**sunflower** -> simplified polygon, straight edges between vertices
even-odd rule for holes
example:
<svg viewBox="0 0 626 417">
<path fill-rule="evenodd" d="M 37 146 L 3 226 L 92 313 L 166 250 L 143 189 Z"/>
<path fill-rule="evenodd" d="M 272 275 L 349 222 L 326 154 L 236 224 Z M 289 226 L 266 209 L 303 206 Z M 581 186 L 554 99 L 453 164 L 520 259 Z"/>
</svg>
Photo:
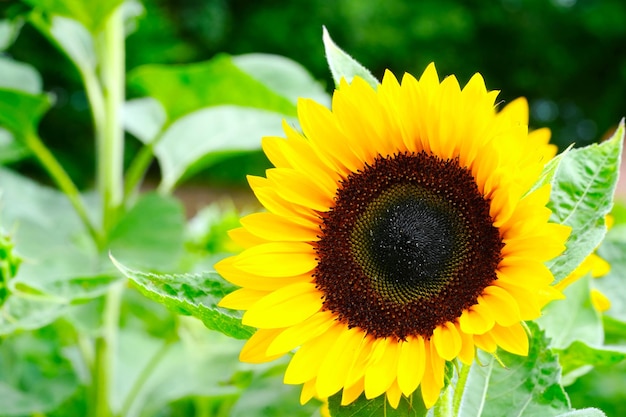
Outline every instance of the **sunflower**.
<svg viewBox="0 0 626 417">
<path fill-rule="evenodd" d="M 350 404 L 363 393 L 368 400 L 384 394 L 395 409 L 402 395 L 409 396 L 419 387 L 426 407 L 434 406 L 443 387 L 446 360 L 471 364 L 477 348 L 493 353 L 498 347 L 521 356 L 528 353 L 528 339 L 522 321 L 538 318 L 545 301 L 563 297 L 551 284 L 554 278 L 544 262 L 562 253 L 570 229 L 549 221 L 549 185 L 534 187 L 546 162 L 556 154 L 545 128 L 528 133 L 528 107 L 525 99 L 517 99 L 498 112 L 495 101 L 498 91 L 487 91 L 482 77 L 477 73 L 462 90 L 453 75 L 441 81 L 432 63 L 418 80 L 407 73 L 400 82 L 388 71 L 376 91 L 358 76 L 349 83 L 342 81 L 333 96 L 332 110 L 305 98 L 297 103 L 302 134 L 284 123 L 285 137 L 264 137 L 263 150 L 274 165 L 264 177 L 249 177 L 250 186 L 267 211 L 246 216 L 230 236 L 247 249 L 214 265 L 217 271 L 240 288 L 223 298 L 220 306 L 246 311 L 241 322 L 258 329 L 239 354 L 243 362 L 258 363 L 272 360 L 295 350 L 283 378 L 286 384 L 302 384 L 301 402 L 316 397 L 323 399 L 342 391 L 342 405 Z"/>
</svg>

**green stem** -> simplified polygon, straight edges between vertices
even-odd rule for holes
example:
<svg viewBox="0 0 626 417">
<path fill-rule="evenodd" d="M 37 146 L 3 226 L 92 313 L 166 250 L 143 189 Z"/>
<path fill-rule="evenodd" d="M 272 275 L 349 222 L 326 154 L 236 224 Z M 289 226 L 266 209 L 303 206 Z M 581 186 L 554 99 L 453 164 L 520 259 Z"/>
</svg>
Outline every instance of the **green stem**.
<svg viewBox="0 0 626 417">
<path fill-rule="evenodd" d="M 102 334 L 96 338 L 95 345 L 95 350 L 94 367 L 92 375 L 92 407 L 91 411 L 93 417 L 108 417 L 112 416 L 109 400 L 113 377 L 112 372 L 113 356 L 116 350 L 117 342 L 117 333 L 119 322 L 121 300 L 125 283 L 125 281 L 111 285 L 106 296 L 105 302 Z"/>
<path fill-rule="evenodd" d="M 121 417 L 127 416 L 135 400 L 148 379 L 152 374 L 157 365 L 159 364 L 169 349 L 173 342 L 173 340 L 166 340 L 153 356 L 142 370 L 132 386 L 122 406 L 118 415 Z"/>
<path fill-rule="evenodd" d="M 25 135 L 25 142 L 30 149 L 53 180 L 61 190 L 66 195 L 73 207 L 95 242 L 99 245 L 103 240 L 101 235 L 97 230 L 90 219 L 86 208 L 80 196 L 80 193 L 69 176 L 57 160 L 41 140 L 33 131 Z"/>
<path fill-rule="evenodd" d="M 153 159 L 153 149 L 154 145 L 151 143 L 142 147 L 131 163 L 127 171 L 124 190 L 124 199 L 128 200 L 135 191 L 140 182 L 144 177 L 149 166 Z"/>
<path fill-rule="evenodd" d="M 456 386 L 455 387 L 454 397 L 452 399 L 453 415 L 456 416 L 459 414 L 461 403 L 471 367 L 471 365 L 462 364 Z"/>
<path fill-rule="evenodd" d="M 97 165 L 97 179 L 102 201 L 102 211 L 103 231 L 108 232 L 116 222 L 118 212 L 123 202 L 123 163 L 124 139 L 121 118 L 121 110 L 124 102 L 125 58 L 125 53 L 123 19 L 121 8 L 119 8 L 112 13 L 104 27 L 97 50 L 100 65 L 100 76 L 104 101 L 104 121 L 101 132 L 96 134 L 98 160 Z"/>
</svg>

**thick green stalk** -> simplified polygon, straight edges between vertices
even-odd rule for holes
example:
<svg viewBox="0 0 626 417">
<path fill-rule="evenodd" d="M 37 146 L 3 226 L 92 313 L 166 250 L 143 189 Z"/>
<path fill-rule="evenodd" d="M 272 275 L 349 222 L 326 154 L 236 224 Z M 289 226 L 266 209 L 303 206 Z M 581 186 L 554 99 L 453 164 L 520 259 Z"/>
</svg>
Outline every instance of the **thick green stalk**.
<svg viewBox="0 0 626 417">
<path fill-rule="evenodd" d="M 28 132 L 24 138 L 26 144 L 63 193 L 65 193 L 73 207 L 97 245 L 101 244 L 103 239 L 101 234 L 95 227 L 92 222 L 81 198 L 80 193 L 67 173 L 54 156 L 34 132 Z"/>
<path fill-rule="evenodd" d="M 125 283 L 125 281 L 112 285 L 109 289 L 105 301 L 102 334 L 95 339 L 95 356 L 92 377 L 92 394 L 91 415 L 94 417 L 112 417 L 112 412 L 109 400 L 113 377 L 112 372 L 113 357 L 117 343 L 117 335 L 119 323 L 120 309 L 121 300 Z"/>
<path fill-rule="evenodd" d="M 97 44 L 97 53 L 100 65 L 100 76 L 104 101 L 104 121 L 101 132 L 97 132 L 97 180 L 102 202 L 103 231 L 108 232 L 116 222 L 118 213 L 123 201 L 123 161 L 124 141 L 121 111 L 124 103 L 125 73 L 125 52 L 123 19 L 121 10 L 119 7 L 109 18 Z"/>
</svg>

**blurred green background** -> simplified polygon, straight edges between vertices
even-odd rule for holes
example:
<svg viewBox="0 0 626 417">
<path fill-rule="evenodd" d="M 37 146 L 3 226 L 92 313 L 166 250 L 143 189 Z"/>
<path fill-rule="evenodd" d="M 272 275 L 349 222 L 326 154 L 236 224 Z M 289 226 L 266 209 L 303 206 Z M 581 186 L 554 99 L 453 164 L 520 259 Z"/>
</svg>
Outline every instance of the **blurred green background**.
<svg viewBox="0 0 626 417">
<path fill-rule="evenodd" d="M 441 76 L 456 74 L 462 85 L 476 72 L 483 73 L 489 89 L 502 90 L 500 97 L 505 103 L 519 96 L 527 97 L 531 105 L 531 127 L 551 127 L 554 142 L 562 148 L 574 142 L 579 146 L 597 141 L 612 131 L 626 111 L 626 0 L 534 0 L 466 1 L 436 0 L 412 1 L 390 0 L 317 0 L 301 1 L 255 0 L 146 0 L 141 3 L 130 3 L 128 12 L 137 16 L 127 41 L 127 66 L 129 70 L 146 63 L 189 63 L 207 60 L 219 53 L 240 54 L 254 52 L 274 53 L 290 57 L 304 66 L 331 92 L 332 82 L 323 54 L 322 25 L 326 26 L 336 42 L 379 77 L 387 67 L 399 76 L 405 71 L 419 76 L 429 62 L 435 62 Z M 71 63 L 34 29 L 25 25 L 16 43 L 6 51 L 16 59 L 34 65 L 42 74 L 45 90 L 54 94 L 57 102 L 42 120 L 40 134 L 80 186 L 86 189 L 93 184 L 94 156 L 91 121 L 87 101 L 77 73 Z M 592 404 L 601 408 L 610 416 L 626 415 L 626 365 L 610 369 L 598 369 L 580 379 L 568 389 L 575 407 Z M 198 183 L 244 187 L 246 173 L 261 174 L 269 162 L 258 152 L 221 163 L 194 178 Z M 0 14 L 4 17 L 16 16 L 27 11 L 27 6 L 10 1 L 0 1 Z M 33 160 L 22 160 L 13 167 L 47 181 Z M 129 136 L 126 157 L 129 161 L 140 145 Z M 137 92 L 128 91 L 129 98 Z"/>
<path fill-rule="evenodd" d="M 613 129 L 626 110 L 626 3 L 622 0 L 507 0 L 487 2 L 475 0 L 460 1 L 442 0 L 407 1 L 313 0 L 306 1 L 262 0 L 147 0 L 142 3 L 131 3 L 127 13 L 136 15 L 127 44 L 127 69 L 148 63 L 187 63 L 206 60 L 221 52 L 232 54 L 261 52 L 285 55 L 304 65 L 331 92 L 332 82 L 324 59 L 321 38 L 322 24 L 326 26 L 337 43 L 380 77 L 387 67 L 399 76 L 406 71 L 418 76 L 429 62 L 435 62 L 441 76 L 455 74 L 463 85 L 475 72 L 483 73 L 489 89 L 502 90 L 500 98 L 505 102 L 519 96 L 526 96 L 531 104 L 531 123 L 533 127 L 548 126 L 553 130 L 553 141 L 562 148 L 573 142 L 584 145 L 597 141 Z M 17 59 L 35 65 L 42 73 L 46 90 L 55 93 L 56 104 L 43 121 L 40 132 L 82 187 L 89 186 L 92 178 L 84 173 L 93 172 L 93 152 L 87 103 L 76 72 L 68 61 L 32 28 L 25 26 L 21 35 L 8 52 Z M 222 183 L 241 183 L 244 172 L 261 173 L 268 164 L 263 157 L 258 154 L 248 156 L 234 164 L 230 161 L 203 175 L 199 179 Z M 0 3 L 5 15 L 18 15 L 25 6 L 6 1 Z M 133 154 L 136 145 L 132 140 L 128 142 L 127 159 Z M 37 170 L 30 162 L 22 162 L 22 169 Z"/>
</svg>

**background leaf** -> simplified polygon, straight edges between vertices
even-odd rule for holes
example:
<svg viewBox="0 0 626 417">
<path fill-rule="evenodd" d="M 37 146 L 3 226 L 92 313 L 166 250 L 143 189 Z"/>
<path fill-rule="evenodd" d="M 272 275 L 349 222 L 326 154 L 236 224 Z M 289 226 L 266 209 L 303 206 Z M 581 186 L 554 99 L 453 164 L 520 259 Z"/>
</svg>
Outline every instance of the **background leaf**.
<svg viewBox="0 0 626 417">
<path fill-rule="evenodd" d="M 80 22 L 93 33 L 95 33 L 102 29 L 102 26 L 114 9 L 123 3 L 123 0 L 102 0 L 94 1 L 72 0 L 23 0 L 27 3 L 46 13 L 54 15 L 60 15 Z"/>
<path fill-rule="evenodd" d="M 20 140 L 28 134 L 36 132 L 36 128 L 42 116 L 50 107 L 50 99 L 46 94 L 34 95 L 15 90 L 0 88 L 0 125 L 10 131 L 15 137 Z"/>
<path fill-rule="evenodd" d="M 177 313 L 191 315 L 201 320 L 208 328 L 238 339 L 247 339 L 254 333 L 252 329 L 241 324 L 240 316 L 233 312 L 217 307 L 217 303 L 228 293 L 235 288 L 227 283 L 215 272 L 205 272 L 201 274 L 156 274 L 143 272 L 130 269 L 113 259 L 114 264 L 122 273 L 133 281 L 140 292 L 147 297 L 164 305 Z"/>
<path fill-rule="evenodd" d="M 479 351 L 479 362 L 472 363 L 465 385 L 465 391 L 460 396 L 458 417 L 481 417 L 511 415 L 520 416 L 557 416 L 570 410 L 569 401 L 560 383 L 561 371 L 557 356 L 548 349 L 549 342 L 536 324 L 529 321 L 528 325 L 531 331 L 529 353 L 527 357 L 518 356 L 499 350 L 498 355 L 504 366 L 500 365 L 493 356 Z"/>
<path fill-rule="evenodd" d="M 613 196 L 617 180 L 624 137 L 624 120 L 610 139 L 599 145 L 594 144 L 583 148 L 573 150 L 563 157 L 553 181 L 549 207 L 552 211 L 551 221 L 565 224 L 572 227 L 572 232 L 566 244 L 567 248 L 563 254 L 547 263 L 555 277 L 555 283 L 560 281 L 572 272 L 600 243 L 606 232 L 604 217 L 610 211 L 613 204 Z"/>
<path fill-rule="evenodd" d="M 179 119 L 164 132 L 154 151 L 160 163 L 162 174 L 162 179 L 159 189 L 164 192 L 169 192 L 184 177 L 225 159 L 250 151 L 259 150 L 262 136 L 283 134 L 282 125 L 283 115 L 276 113 L 252 108 L 224 105 L 198 110 Z"/>
<path fill-rule="evenodd" d="M 377 416 L 396 417 L 416 417 L 423 416 L 425 411 L 420 394 L 413 394 L 410 398 L 402 397 L 397 409 L 392 408 L 388 403 L 384 395 L 379 396 L 370 400 L 366 399 L 363 394 L 354 402 L 346 406 L 341 406 L 341 392 L 334 395 L 328 399 L 330 414 L 333 417 L 373 417 Z"/>
<path fill-rule="evenodd" d="M 325 26 L 323 29 L 323 40 L 327 61 L 336 87 L 339 87 L 340 81 L 344 77 L 349 84 L 355 76 L 361 77 L 374 89 L 378 88 L 379 82 L 371 73 L 371 72 L 349 55 L 337 46 L 331 38 Z"/>
<path fill-rule="evenodd" d="M 535 321 L 545 330 L 547 337 L 551 339 L 550 344 L 552 348 L 563 349 L 567 347 L 576 340 L 582 341 L 590 345 L 601 345 L 603 341 L 603 329 L 601 317 L 592 305 L 590 293 L 590 276 L 586 275 L 571 284 L 564 290 L 565 299 L 553 301 L 545 307 L 543 315 Z"/>
<path fill-rule="evenodd" d="M 286 98 L 274 92 L 265 85 L 237 67 L 229 55 L 219 55 L 206 62 L 175 66 L 155 65 L 146 65 L 136 68 L 128 74 L 128 85 L 140 95 L 151 96 L 158 100 L 163 106 L 171 122 L 185 115 L 206 107 L 221 105 L 236 105 L 267 110 L 295 117 L 295 106 Z"/>
<path fill-rule="evenodd" d="M 42 82 L 41 77 L 33 66 L 0 56 L 0 74 L 3 74 L 0 78 L 0 88 L 17 90 L 34 95 L 41 93 L 42 89 Z"/>
<path fill-rule="evenodd" d="M 135 265 L 158 271 L 166 271 L 172 269 L 181 256 L 183 247 L 185 223 L 184 210 L 181 202 L 169 196 L 164 196 L 153 194 L 144 194 L 116 225 L 109 236 L 109 251 L 121 262 L 131 262 Z"/>
<path fill-rule="evenodd" d="M 19 416 L 39 414 L 53 410 L 74 393 L 78 386 L 78 382 L 74 373 L 70 362 L 63 354 L 58 335 L 53 328 L 48 328 L 32 333 L 24 333 L 4 338 L 0 346 L 0 416 Z"/>
<path fill-rule="evenodd" d="M 611 366 L 621 362 L 626 358 L 626 347 L 593 347 L 581 341 L 575 341 L 565 349 L 557 350 L 559 356 L 559 360 L 563 368 L 563 373 L 566 377 L 570 372 L 574 372 L 584 367 L 595 366 Z M 570 383 L 574 380 L 568 379 L 565 383 Z"/>
</svg>

